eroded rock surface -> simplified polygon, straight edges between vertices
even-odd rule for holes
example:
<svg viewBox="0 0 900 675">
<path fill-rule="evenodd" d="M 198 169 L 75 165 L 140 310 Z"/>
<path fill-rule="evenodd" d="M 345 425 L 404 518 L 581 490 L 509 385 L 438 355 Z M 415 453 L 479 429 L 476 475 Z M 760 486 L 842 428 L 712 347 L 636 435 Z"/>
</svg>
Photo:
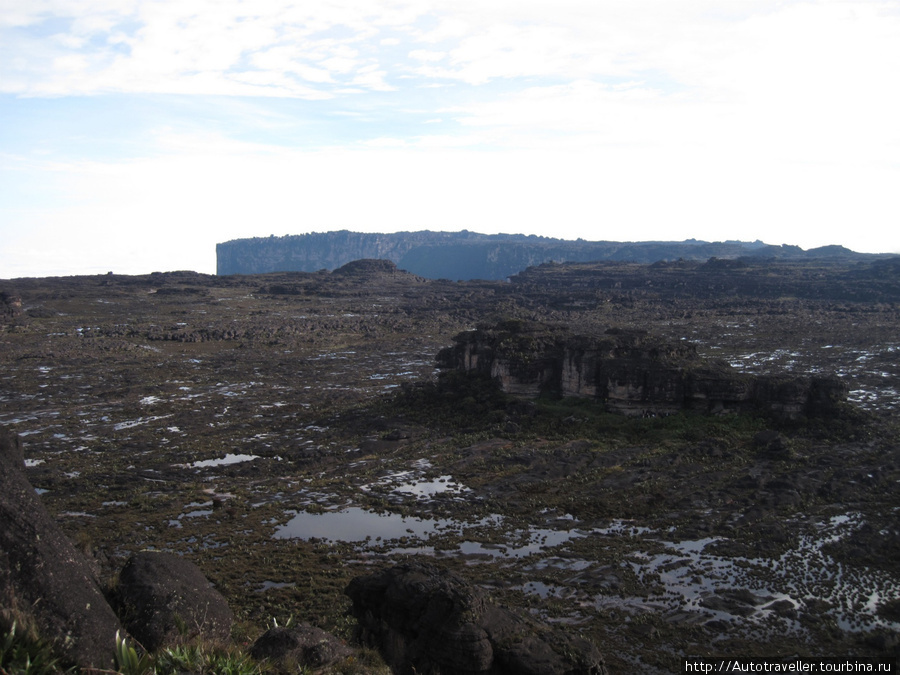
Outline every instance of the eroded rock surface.
<svg viewBox="0 0 900 675">
<path fill-rule="evenodd" d="M 442 368 L 488 375 L 499 381 L 506 393 L 529 396 L 547 394 L 600 399 L 612 411 L 630 415 L 674 413 L 685 409 L 707 412 L 738 411 L 758 409 L 788 418 L 833 413 L 846 396 L 846 386 L 836 377 L 804 378 L 784 375 L 752 376 L 740 373 L 724 362 L 701 358 L 693 345 L 686 342 L 673 343 L 639 330 L 608 329 L 603 335 L 576 335 L 561 328 L 519 321 L 507 321 L 457 334 L 454 346 L 443 349 L 437 357 Z"/>
<path fill-rule="evenodd" d="M 592 643 L 576 636 L 566 634 L 492 604 L 482 591 L 455 574 L 426 563 L 407 563 L 382 572 L 353 579 L 346 592 L 353 602 L 352 612 L 358 621 L 361 640 L 380 649 L 397 673 L 440 673 L 444 675 L 483 674 L 510 675 L 598 675 L 606 672 L 601 655 Z"/>
<path fill-rule="evenodd" d="M 45 509 L 35 491 L 24 475 L 24 458 L 19 438 L 0 429 L 0 563 L 0 607 L 34 618 L 42 634 L 65 659 L 82 666 L 108 667 L 112 665 L 116 633 L 120 628 L 119 622 L 103 595 L 88 562 L 62 533 Z"/>
</svg>

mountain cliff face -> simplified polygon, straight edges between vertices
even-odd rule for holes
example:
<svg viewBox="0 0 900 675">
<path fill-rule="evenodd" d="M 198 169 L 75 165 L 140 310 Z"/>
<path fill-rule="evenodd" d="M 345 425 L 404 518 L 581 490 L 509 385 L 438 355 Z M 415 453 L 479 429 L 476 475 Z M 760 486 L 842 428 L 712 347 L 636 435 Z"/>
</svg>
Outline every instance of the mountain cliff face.
<svg viewBox="0 0 900 675">
<path fill-rule="evenodd" d="M 333 270 L 356 259 L 387 259 L 413 274 L 428 278 L 503 280 L 529 267 L 552 261 L 582 262 L 604 260 L 650 263 L 662 260 L 706 260 L 712 257 L 727 259 L 741 256 L 804 257 L 814 254 L 792 246 L 769 246 L 760 242 L 725 242 L 711 243 L 692 240 L 681 242 L 643 242 L 635 243 L 574 241 L 522 235 L 487 235 L 470 232 L 436 232 L 426 231 L 379 234 L 338 231 L 324 233 L 234 240 L 217 245 L 217 274 L 223 275 L 297 271 L 312 272 L 324 269 Z M 827 247 L 818 251 L 820 256 L 839 257 L 860 255 L 841 247 Z"/>
</svg>

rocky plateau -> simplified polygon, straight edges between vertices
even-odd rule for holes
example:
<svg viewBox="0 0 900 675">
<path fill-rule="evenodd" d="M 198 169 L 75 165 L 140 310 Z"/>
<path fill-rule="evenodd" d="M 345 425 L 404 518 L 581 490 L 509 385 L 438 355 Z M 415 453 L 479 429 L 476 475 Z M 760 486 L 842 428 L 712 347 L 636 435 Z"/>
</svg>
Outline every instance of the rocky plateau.
<svg viewBox="0 0 900 675">
<path fill-rule="evenodd" d="M 343 666 L 320 665 L 319 672 L 350 672 L 345 644 L 377 647 L 396 672 L 516 672 L 517 659 L 548 664 L 543 672 L 680 672 L 685 656 L 897 657 L 900 631 L 900 427 L 900 268 L 894 259 L 752 259 L 658 263 L 546 263 L 500 281 L 450 281 L 409 274 L 388 261 L 358 261 L 331 271 L 212 276 L 190 272 L 1 280 L 0 285 L 0 426 L 17 437 L 28 487 L 13 477 L 81 554 L 101 592 L 143 550 L 192 562 L 229 604 L 231 640 L 250 649 L 272 624 L 303 623 L 303 630 L 270 632 L 269 641 L 284 644 L 321 629 L 338 638 Z M 425 662 L 421 655 L 450 636 L 474 647 L 462 665 L 450 653 Z"/>
</svg>

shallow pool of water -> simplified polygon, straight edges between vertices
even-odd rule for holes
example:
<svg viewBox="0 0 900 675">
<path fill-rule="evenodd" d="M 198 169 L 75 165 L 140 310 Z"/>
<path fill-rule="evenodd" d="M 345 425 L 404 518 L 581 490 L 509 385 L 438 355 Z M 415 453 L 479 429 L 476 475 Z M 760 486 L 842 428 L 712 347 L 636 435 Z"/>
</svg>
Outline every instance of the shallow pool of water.
<svg viewBox="0 0 900 675">
<path fill-rule="evenodd" d="M 436 519 L 407 517 L 392 513 L 379 513 L 358 507 L 351 507 L 322 513 L 298 512 L 288 523 L 277 528 L 274 537 L 278 539 L 298 538 L 303 539 L 323 539 L 327 541 L 341 541 L 351 543 L 358 543 L 370 540 L 393 540 L 409 537 L 425 538 L 440 532 L 459 532 L 464 525 L 448 519 Z"/>
<path fill-rule="evenodd" d="M 222 458 L 196 461 L 189 465 L 187 465 L 193 468 L 201 468 L 228 465 L 254 460 L 259 457 L 255 455 L 241 454 L 227 454 Z"/>
</svg>

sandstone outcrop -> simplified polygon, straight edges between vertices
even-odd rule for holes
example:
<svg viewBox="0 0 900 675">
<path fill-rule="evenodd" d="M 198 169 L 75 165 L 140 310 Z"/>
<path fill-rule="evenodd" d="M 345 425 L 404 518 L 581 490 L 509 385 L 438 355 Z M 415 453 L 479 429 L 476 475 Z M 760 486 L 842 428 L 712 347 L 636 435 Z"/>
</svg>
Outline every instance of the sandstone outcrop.
<svg viewBox="0 0 900 675">
<path fill-rule="evenodd" d="M 119 613 L 129 632 L 149 651 L 188 641 L 196 637 L 214 640 L 229 640 L 233 620 L 233 614 L 226 601 L 193 563 L 176 555 L 161 552 L 145 551 L 132 556 L 122 569 L 115 592 Z"/>
<path fill-rule="evenodd" d="M 599 399 L 612 411 L 628 415 L 669 414 L 682 410 L 716 413 L 728 411 L 759 410 L 787 418 L 830 414 L 846 396 L 846 387 L 837 377 L 751 376 L 737 372 L 726 363 L 701 358 L 693 345 L 686 342 L 670 343 L 642 331 L 609 329 L 603 335 L 576 335 L 562 328 L 517 321 L 509 321 L 461 333 L 454 338 L 455 344 L 438 353 L 438 367 L 489 376 L 498 381 L 505 392 L 522 396 L 550 395 Z"/>
<path fill-rule="evenodd" d="M 17 319 L 22 313 L 22 302 L 21 297 L 12 294 L 6 291 L 0 291 L 0 325 L 5 325 Z"/>
<path fill-rule="evenodd" d="M 56 525 L 25 476 L 23 452 L 18 438 L 0 430 L 0 564 L 0 606 L 14 613 L 19 613 L 34 620 L 41 634 L 65 660 L 81 666 L 112 667 L 116 633 L 122 626 L 103 595 L 86 558 L 78 552 Z"/>
<path fill-rule="evenodd" d="M 599 675 L 606 672 L 602 657 L 592 642 L 559 631 L 491 603 L 482 591 L 455 574 L 426 563 L 408 563 L 374 574 L 353 579 L 346 591 L 353 603 L 351 611 L 358 621 L 360 640 L 379 649 L 397 674 L 408 675 L 412 673 L 451 675 Z"/>
</svg>

